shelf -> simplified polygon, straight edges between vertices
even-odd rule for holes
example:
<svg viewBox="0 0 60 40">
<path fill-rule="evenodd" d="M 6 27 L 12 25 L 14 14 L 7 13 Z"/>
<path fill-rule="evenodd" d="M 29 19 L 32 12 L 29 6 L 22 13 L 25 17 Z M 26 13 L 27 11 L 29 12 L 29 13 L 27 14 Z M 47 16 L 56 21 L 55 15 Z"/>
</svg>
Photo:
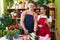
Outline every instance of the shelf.
<svg viewBox="0 0 60 40">
<path fill-rule="evenodd" d="M 55 8 L 50 8 L 50 10 L 55 10 Z"/>
<path fill-rule="evenodd" d="M 17 10 L 15 8 L 8 8 L 10 9 L 14 9 Z M 26 10 L 23 8 L 21 9 L 19 10 Z"/>
<path fill-rule="evenodd" d="M 10 13 L 16 10 L 20 11 L 20 10 L 24 11 L 26 9 L 8 9 L 6 10 Z"/>
<path fill-rule="evenodd" d="M 10 19 L 17 21 L 15 22 L 18 23 L 20 22 L 20 18 L 18 16 L 20 16 L 18 13 L 22 11 L 22 12 L 26 10 L 24 9 L 14 9 L 10 8 L 6 10 L 10 13 L 15 11 L 17 14 L 17 17 L 13 18 Z"/>
<path fill-rule="evenodd" d="M 15 19 L 21 19 L 19 18 L 14 18 Z M 12 19 L 13 19 L 13 18 L 12 18 Z"/>
</svg>

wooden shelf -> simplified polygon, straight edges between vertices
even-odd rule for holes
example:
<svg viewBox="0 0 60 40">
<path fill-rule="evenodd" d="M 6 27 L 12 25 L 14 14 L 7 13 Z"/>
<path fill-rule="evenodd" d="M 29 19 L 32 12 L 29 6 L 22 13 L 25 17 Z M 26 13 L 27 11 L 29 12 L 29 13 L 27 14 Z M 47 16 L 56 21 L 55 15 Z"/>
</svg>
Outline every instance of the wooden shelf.
<svg viewBox="0 0 60 40">
<path fill-rule="evenodd" d="M 14 9 L 10 8 L 6 10 L 10 13 L 16 11 L 17 14 L 17 17 L 15 18 L 11 18 L 11 19 L 16 21 L 17 24 L 20 20 L 20 18 L 18 16 L 20 16 L 20 15 L 18 14 L 21 10 L 22 12 L 26 10 L 25 9 Z"/>
<path fill-rule="evenodd" d="M 55 10 L 55 8 L 50 8 L 50 10 Z"/>
<path fill-rule="evenodd" d="M 16 10 L 20 11 L 20 10 L 24 11 L 26 9 L 8 9 L 6 10 L 10 13 Z"/>
<path fill-rule="evenodd" d="M 14 18 L 15 19 L 21 19 L 19 18 Z M 12 18 L 12 19 L 13 19 L 13 18 Z"/>
<path fill-rule="evenodd" d="M 17 10 L 13 8 L 9 8 L 9 10 L 14 10 L 12 9 Z M 21 10 L 25 10 L 23 7 L 22 9 L 18 9 Z"/>
<path fill-rule="evenodd" d="M 15 18 L 13 19 L 12 17 L 11 19 L 16 21 L 16 23 L 20 22 L 20 18 Z M 18 22 L 18 20 L 19 20 L 19 21 Z"/>
</svg>

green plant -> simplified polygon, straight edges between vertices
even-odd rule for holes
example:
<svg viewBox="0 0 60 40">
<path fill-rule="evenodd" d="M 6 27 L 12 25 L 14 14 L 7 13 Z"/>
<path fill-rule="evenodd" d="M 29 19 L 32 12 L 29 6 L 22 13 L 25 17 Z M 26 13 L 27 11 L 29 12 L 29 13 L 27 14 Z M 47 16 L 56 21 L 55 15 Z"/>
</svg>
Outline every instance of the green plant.
<svg viewBox="0 0 60 40">
<path fill-rule="evenodd" d="M 13 36 L 16 40 L 19 36 L 19 30 L 17 29 L 12 30 L 14 31 L 14 36 Z"/>
<path fill-rule="evenodd" d="M 13 30 L 9 30 L 7 33 L 8 36 L 13 36 L 14 35 Z"/>
<path fill-rule="evenodd" d="M 9 30 L 3 30 L 3 35 L 7 35 L 8 31 Z"/>
<path fill-rule="evenodd" d="M 4 14 L 7 15 L 8 14 L 7 10 L 7 6 L 8 6 L 12 7 L 14 3 L 14 0 L 4 0 Z"/>
<path fill-rule="evenodd" d="M 13 30 L 14 34 L 19 34 L 20 30 L 19 32 L 19 29 L 15 29 Z"/>
<path fill-rule="evenodd" d="M 38 5 L 44 5 L 50 0 L 31 0 L 38 3 Z"/>
<path fill-rule="evenodd" d="M 0 30 L 0 37 L 2 37 L 2 30 Z"/>
<path fill-rule="evenodd" d="M 7 35 L 10 36 L 14 36 L 14 34 L 19 34 L 19 30 L 17 29 L 13 29 L 15 30 L 8 30 Z"/>
<path fill-rule="evenodd" d="M 7 16 L 4 15 L 4 19 L 2 21 L 1 19 L 3 26 L 3 27 L 7 27 L 11 25 L 12 23 L 12 19 Z"/>
<path fill-rule="evenodd" d="M 31 2 L 33 2 L 33 0 L 29 0 L 29 4 Z"/>
<path fill-rule="evenodd" d="M 14 25 L 16 24 L 15 20 L 12 20 L 10 16 L 9 17 L 9 13 L 6 17 L 6 14 L 3 14 L 3 18 L 1 18 L 0 22 L 1 20 L 1 24 L 0 27 L 1 25 L 0 30 L 2 27 L 5 28 L 9 26 Z"/>
<path fill-rule="evenodd" d="M 7 5 L 11 7 L 14 3 L 14 0 L 6 0 Z"/>
</svg>

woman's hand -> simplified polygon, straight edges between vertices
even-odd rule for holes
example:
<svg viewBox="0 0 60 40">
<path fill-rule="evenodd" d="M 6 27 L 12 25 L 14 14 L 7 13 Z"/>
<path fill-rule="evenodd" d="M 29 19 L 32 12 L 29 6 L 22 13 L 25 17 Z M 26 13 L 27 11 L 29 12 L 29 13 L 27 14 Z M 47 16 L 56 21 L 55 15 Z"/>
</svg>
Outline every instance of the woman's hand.
<svg viewBox="0 0 60 40">
<path fill-rule="evenodd" d="M 39 28 L 40 26 L 40 28 L 44 26 L 42 25 L 38 25 Z"/>
<path fill-rule="evenodd" d="M 28 30 L 26 28 L 24 31 L 25 36 L 26 35 L 28 34 Z"/>
<path fill-rule="evenodd" d="M 37 29 L 38 28 L 34 28 L 34 33 L 36 33 Z"/>
<path fill-rule="evenodd" d="M 45 23 L 48 24 L 48 21 L 46 19 Z"/>
</svg>

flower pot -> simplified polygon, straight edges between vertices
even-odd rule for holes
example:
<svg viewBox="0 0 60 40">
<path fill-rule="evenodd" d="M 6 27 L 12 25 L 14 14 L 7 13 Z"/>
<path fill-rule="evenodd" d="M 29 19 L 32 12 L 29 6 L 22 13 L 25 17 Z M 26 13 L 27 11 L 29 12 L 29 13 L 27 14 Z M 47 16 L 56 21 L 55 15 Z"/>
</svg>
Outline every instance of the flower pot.
<svg viewBox="0 0 60 40">
<path fill-rule="evenodd" d="M 9 36 L 9 40 L 13 40 L 13 36 Z"/>
<path fill-rule="evenodd" d="M 5 35 L 6 39 L 9 39 L 8 35 Z"/>
<path fill-rule="evenodd" d="M 16 40 L 19 36 L 19 34 L 15 34 L 14 37 Z"/>
</svg>

